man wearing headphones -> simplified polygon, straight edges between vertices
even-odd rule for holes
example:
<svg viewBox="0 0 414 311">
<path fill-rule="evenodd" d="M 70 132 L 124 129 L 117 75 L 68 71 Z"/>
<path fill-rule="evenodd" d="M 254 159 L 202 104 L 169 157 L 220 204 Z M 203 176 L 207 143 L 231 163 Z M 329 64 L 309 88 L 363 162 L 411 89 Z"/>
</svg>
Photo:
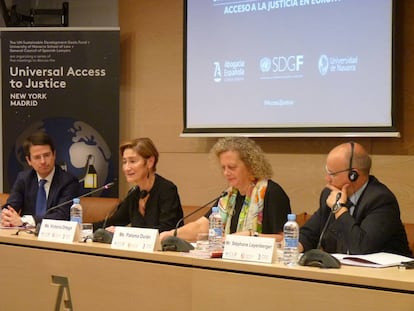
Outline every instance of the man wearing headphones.
<svg viewBox="0 0 414 311">
<path fill-rule="evenodd" d="M 365 149 L 360 144 L 349 142 L 334 147 L 329 153 L 326 160 L 326 187 L 322 190 L 320 198 L 320 207 L 305 224 L 300 230 L 299 245 L 299 252 L 320 247 L 327 252 L 332 253 L 365 254 L 379 252 L 388 252 L 411 257 L 405 230 L 400 218 L 400 212 L 397 200 L 393 193 L 375 177 L 370 175 L 371 159 Z"/>
</svg>

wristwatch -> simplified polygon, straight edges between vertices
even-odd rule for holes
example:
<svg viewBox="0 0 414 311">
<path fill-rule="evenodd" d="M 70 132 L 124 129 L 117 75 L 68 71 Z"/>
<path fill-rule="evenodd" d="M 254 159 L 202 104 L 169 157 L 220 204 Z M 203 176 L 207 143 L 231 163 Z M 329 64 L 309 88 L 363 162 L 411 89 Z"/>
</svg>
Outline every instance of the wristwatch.
<svg viewBox="0 0 414 311">
<path fill-rule="evenodd" d="M 345 203 L 337 202 L 332 208 L 332 213 L 334 214 L 338 212 L 342 207 L 347 207 L 349 206 Z"/>
</svg>

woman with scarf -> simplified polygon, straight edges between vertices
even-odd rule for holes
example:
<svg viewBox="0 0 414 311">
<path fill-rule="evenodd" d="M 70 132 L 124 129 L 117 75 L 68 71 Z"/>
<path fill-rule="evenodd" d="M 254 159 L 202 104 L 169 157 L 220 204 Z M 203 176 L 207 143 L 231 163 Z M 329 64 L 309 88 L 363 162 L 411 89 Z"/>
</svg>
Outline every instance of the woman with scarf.
<svg viewBox="0 0 414 311">
<path fill-rule="evenodd" d="M 272 174 L 272 169 L 270 164 L 264 156 L 262 149 L 251 139 L 244 137 L 227 137 L 219 140 L 213 147 L 211 151 L 217 158 L 229 186 L 225 196 L 221 197 L 215 205 L 219 207 L 224 227 L 225 234 L 250 235 L 272 237 L 279 241 L 283 239 L 283 225 L 287 220 L 287 216 L 291 211 L 289 198 L 280 185 L 270 179 Z M 190 242 L 196 241 L 198 233 L 208 233 L 210 210 L 206 215 L 177 229 L 177 236 Z M 174 229 L 160 233 L 161 240 L 174 234 Z"/>
</svg>

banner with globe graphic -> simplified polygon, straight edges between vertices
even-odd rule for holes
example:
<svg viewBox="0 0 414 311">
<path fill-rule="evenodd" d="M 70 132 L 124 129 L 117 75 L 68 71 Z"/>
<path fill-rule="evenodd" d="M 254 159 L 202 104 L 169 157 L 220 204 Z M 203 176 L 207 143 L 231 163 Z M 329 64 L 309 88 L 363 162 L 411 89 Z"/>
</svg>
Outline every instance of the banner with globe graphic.
<svg viewBox="0 0 414 311">
<path fill-rule="evenodd" d="M 118 179 L 119 115 L 119 28 L 103 29 L 41 28 L 5 28 L 1 30 L 2 106 L 3 192 L 9 192 L 16 178 L 18 172 L 28 167 L 22 147 L 23 140 L 36 130 L 44 130 L 53 138 L 56 148 L 56 162 L 63 168 L 79 178 L 83 194 Z M 95 195 L 103 196 L 118 196 L 118 187 L 116 186 Z"/>
</svg>

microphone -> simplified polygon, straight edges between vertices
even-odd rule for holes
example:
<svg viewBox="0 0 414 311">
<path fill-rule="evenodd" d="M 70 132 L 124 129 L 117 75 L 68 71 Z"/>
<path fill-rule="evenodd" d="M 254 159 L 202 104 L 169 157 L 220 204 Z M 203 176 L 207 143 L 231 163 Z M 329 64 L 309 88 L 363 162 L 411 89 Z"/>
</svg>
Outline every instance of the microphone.
<svg viewBox="0 0 414 311">
<path fill-rule="evenodd" d="M 95 242 L 110 244 L 112 243 L 113 235 L 113 233 L 105 229 L 106 223 L 110 213 L 108 213 L 105 218 L 102 228 L 98 228 L 93 234 L 93 238 L 92 241 Z"/>
<path fill-rule="evenodd" d="M 299 264 L 305 266 L 314 266 L 322 268 L 340 268 L 341 265 L 338 259 L 326 252 L 321 249 L 321 243 L 324 236 L 332 215 L 333 213 L 331 210 L 328 217 L 320 234 L 317 246 L 317 248 L 306 251 L 299 260 Z M 338 203 L 341 197 L 342 193 L 338 192 L 336 196 L 334 206 Z"/>
<path fill-rule="evenodd" d="M 46 211 L 45 216 L 50 212 L 69 203 L 73 202 L 73 199 L 76 198 L 80 198 L 85 197 L 102 190 L 106 190 L 114 186 L 115 182 L 111 182 L 107 184 L 91 191 L 79 196 L 72 198 L 72 199 L 59 204 L 52 207 Z"/>
<path fill-rule="evenodd" d="M 321 249 L 321 243 L 328 225 L 330 221 L 330 219 L 333 213 L 331 212 L 330 212 L 328 217 L 327 221 L 326 221 L 324 226 L 319 237 L 318 243 L 316 249 Z M 334 207 L 338 203 L 341 197 L 342 193 L 340 192 L 338 192 L 336 196 Z"/>
<path fill-rule="evenodd" d="M 213 199 L 180 219 L 175 226 L 174 235 L 166 238 L 161 242 L 162 248 L 163 251 L 167 251 L 188 252 L 195 248 L 188 242 L 182 239 L 177 237 L 177 233 L 179 225 L 187 218 L 194 214 L 198 212 L 212 203 L 227 195 L 228 193 L 227 191 L 223 191 L 219 196 Z"/>
<path fill-rule="evenodd" d="M 74 198 L 81 198 L 87 196 L 88 196 L 99 191 L 108 189 L 115 185 L 115 181 L 114 181 L 98 188 L 84 194 L 73 198 L 71 199 L 56 205 L 48 209 L 43 217 L 43 218 L 47 215 L 52 211 L 63 206 L 72 202 Z M 35 235 L 37 236 L 39 232 L 41 224 L 41 222 L 39 222 L 36 226 Z"/>
<path fill-rule="evenodd" d="M 104 222 L 101 228 L 99 228 L 94 232 L 92 241 L 95 242 L 110 244 L 112 243 L 113 235 L 113 233 L 105 229 L 107 221 L 111 212 L 110 210 L 106 216 L 104 220 Z M 129 192 L 125 198 L 124 199 L 124 200 L 130 196 L 139 187 L 135 186 L 129 191 Z M 139 195 L 140 197 L 142 196 L 142 192 L 147 190 L 142 190 Z M 119 209 L 119 204 L 118 207 Z"/>
</svg>

